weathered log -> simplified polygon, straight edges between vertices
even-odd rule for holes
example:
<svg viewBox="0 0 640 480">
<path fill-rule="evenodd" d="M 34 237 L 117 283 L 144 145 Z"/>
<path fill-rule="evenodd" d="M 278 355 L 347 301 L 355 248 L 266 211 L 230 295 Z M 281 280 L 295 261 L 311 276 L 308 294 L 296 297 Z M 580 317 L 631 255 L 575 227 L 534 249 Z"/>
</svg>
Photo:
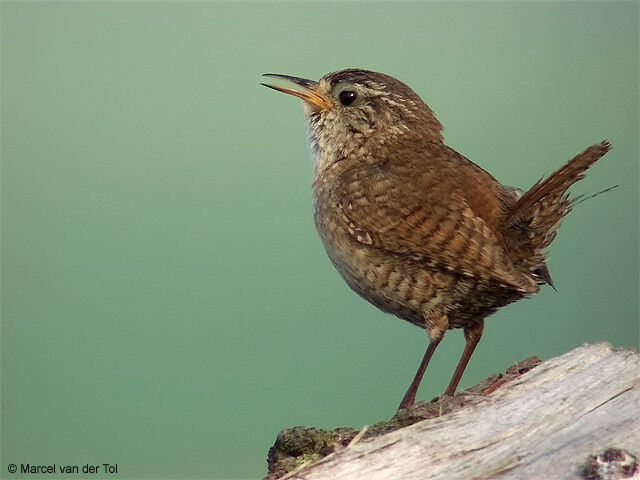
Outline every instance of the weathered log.
<svg viewBox="0 0 640 480">
<path fill-rule="evenodd" d="M 302 427 L 282 431 L 269 453 L 270 478 L 305 479 L 377 480 L 538 479 L 579 479 L 608 480 L 628 478 L 640 479 L 640 368 L 640 354 L 636 348 L 616 349 L 605 343 L 580 346 L 564 355 L 539 363 L 534 357 L 508 370 L 506 374 L 494 376 L 453 398 L 442 398 L 428 404 L 421 402 L 409 411 L 401 411 L 395 417 L 359 433 L 345 427 L 330 432 Z"/>
</svg>

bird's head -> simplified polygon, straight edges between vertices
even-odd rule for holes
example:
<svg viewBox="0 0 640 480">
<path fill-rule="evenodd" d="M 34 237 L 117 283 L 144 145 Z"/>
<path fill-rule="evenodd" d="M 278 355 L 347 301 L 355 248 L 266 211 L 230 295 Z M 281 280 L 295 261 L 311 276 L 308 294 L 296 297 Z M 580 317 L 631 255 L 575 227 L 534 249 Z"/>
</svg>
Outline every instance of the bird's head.
<svg viewBox="0 0 640 480">
<path fill-rule="evenodd" d="M 327 74 L 318 81 L 278 74 L 265 74 L 265 76 L 287 81 L 293 88 L 267 84 L 262 85 L 299 97 L 303 100 L 309 129 L 309 138 L 315 156 L 324 158 L 323 163 L 330 163 L 347 158 L 355 152 L 367 154 L 369 150 L 374 151 L 384 144 L 389 144 L 395 140 L 411 141 L 412 136 L 419 135 L 422 140 L 442 141 L 442 126 L 431 110 L 413 90 L 399 80 L 385 74 L 359 69 L 348 69 Z"/>
</svg>

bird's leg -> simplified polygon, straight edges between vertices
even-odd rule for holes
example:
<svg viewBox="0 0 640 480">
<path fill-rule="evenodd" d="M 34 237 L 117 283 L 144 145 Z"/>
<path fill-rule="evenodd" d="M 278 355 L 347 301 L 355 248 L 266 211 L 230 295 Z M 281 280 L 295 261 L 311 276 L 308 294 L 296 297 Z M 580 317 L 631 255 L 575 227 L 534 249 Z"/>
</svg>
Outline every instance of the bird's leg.
<svg viewBox="0 0 640 480">
<path fill-rule="evenodd" d="M 441 341 L 441 337 L 430 342 L 414 378 L 406 392 L 399 406 L 398 410 L 410 407 L 414 404 L 416 395 L 422 379 L 431 358 L 436 348 Z"/>
<path fill-rule="evenodd" d="M 445 395 L 453 396 L 469 360 L 482 336 L 484 323 L 484 320 L 482 320 L 471 328 L 465 328 L 464 332 L 466 343 L 464 350 L 452 378 L 444 394 Z"/>
<path fill-rule="evenodd" d="M 399 406 L 398 410 L 410 407 L 415 403 L 415 397 L 426 369 L 432 356 L 443 337 L 448 327 L 448 318 L 444 315 L 436 313 L 431 313 L 425 317 L 425 330 L 427 331 L 430 341 L 423 358 L 416 373 Z"/>
</svg>

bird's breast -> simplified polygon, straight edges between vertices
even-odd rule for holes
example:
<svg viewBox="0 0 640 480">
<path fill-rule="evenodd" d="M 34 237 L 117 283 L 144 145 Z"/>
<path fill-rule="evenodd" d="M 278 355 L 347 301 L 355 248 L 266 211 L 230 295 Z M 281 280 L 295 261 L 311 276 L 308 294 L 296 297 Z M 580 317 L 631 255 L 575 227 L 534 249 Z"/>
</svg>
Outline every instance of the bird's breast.
<svg viewBox="0 0 640 480">
<path fill-rule="evenodd" d="M 331 201 L 330 195 L 323 195 L 323 189 L 318 189 L 314 194 L 315 213 L 314 217 L 316 228 L 331 261 L 349 287 L 365 299 L 382 310 L 396 315 L 419 326 L 424 327 L 424 318 L 430 312 L 451 301 L 451 292 L 464 287 L 458 284 L 456 277 L 447 272 L 429 268 L 408 257 L 395 256 L 370 244 L 367 233 L 363 231 L 355 235 L 340 217 L 338 206 Z"/>
</svg>

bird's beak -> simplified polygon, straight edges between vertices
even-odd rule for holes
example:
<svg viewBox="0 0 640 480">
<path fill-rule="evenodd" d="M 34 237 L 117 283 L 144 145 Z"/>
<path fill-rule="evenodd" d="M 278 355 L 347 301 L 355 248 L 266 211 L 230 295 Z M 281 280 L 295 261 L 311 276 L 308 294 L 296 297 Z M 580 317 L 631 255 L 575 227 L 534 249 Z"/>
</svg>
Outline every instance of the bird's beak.
<svg viewBox="0 0 640 480">
<path fill-rule="evenodd" d="M 263 76 L 286 80 L 301 88 L 299 89 L 294 89 L 273 85 L 262 83 L 262 85 L 275 90 L 295 96 L 300 98 L 313 108 L 317 110 L 321 110 L 329 108 L 332 106 L 331 102 L 322 94 L 318 90 L 318 83 L 311 80 L 292 76 L 277 74 L 263 74 Z"/>
</svg>

